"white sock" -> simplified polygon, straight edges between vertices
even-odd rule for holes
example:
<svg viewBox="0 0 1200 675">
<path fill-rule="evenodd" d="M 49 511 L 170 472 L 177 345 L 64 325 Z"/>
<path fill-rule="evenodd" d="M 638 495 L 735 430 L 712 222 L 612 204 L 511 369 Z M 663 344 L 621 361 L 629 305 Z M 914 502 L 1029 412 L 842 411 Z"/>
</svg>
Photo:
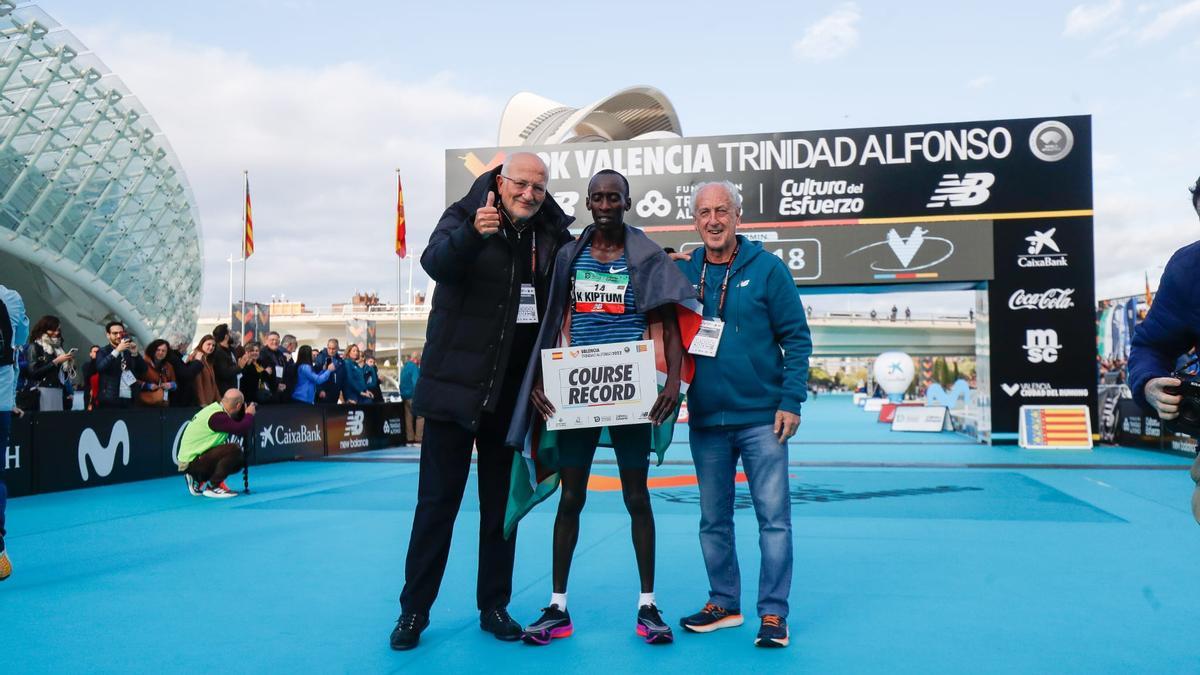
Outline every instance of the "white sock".
<svg viewBox="0 0 1200 675">
<path fill-rule="evenodd" d="M 566 611 L 567 607 L 567 593 L 552 593 L 549 605 L 555 605 L 562 611 Z"/>
<path fill-rule="evenodd" d="M 655 592 L 651 592 L 647 593 L 639 593 L 638 608 L 650 605 L 656 605 Z"/>
</svg>

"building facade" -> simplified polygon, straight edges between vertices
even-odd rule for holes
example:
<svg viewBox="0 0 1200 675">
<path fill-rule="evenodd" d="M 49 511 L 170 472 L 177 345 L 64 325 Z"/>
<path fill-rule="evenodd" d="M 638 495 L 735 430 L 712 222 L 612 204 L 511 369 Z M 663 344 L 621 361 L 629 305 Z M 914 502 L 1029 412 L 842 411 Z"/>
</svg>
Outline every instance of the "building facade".
<svg viewBox="0 0 1200 675">
<path fill-rule="evenodd" d="M 195 202 L 179 162 L 161 131 L 126 86 L 74 37 L 37 6 L 18 6 L 10 0 L 0 0 L 0 282 L 21 292 L 34 319 L 45 313 L 59 316 L 72 346 L 87 340 L 103 345 L 103 323 L 119 318 L 143 344 L 156 337 L 173 339 L 190 337 L 196 321 L 202 284 L 202 245 Z"/>
</svg>

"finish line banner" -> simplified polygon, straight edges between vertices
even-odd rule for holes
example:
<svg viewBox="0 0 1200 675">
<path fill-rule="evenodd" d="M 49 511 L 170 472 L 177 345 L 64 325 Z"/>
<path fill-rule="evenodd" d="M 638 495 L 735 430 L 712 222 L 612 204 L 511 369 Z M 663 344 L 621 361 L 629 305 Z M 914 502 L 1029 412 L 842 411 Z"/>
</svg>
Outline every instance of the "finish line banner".
<svg viewBox="0 0 1200 675">
<path fill-rule="evenodd" d="M 653 341 L 644 340 L 582 347 L 542 349 L 543 384 L 546 396 L 554 405 L 556 414 L 546 422 L 547 429 L 553 430 L 637 424 L 648 422 L 650 409 L 657 397 L 657 374 Z"/>
<path fill-rule="evenodd" d="M 763 242 L 765 249 L 787 262 L 797 285 L 847 285 L 992 280 L 993 221 L 1037 214 L 1090 216 L 1092 207 L 1091 160 L 1091 119 L 1086 116 L 1058 117 L 849 129 L 501 148 L 487 147 L 446 150 L 446 205 L 465 195 L 474 180 L 516 151 L 534 151 L 548 164 L 552 195 L 566 213 L 588 223 L 584 200 L 589 178 L 601 169 L 612 168 L 628 177 L 634 207 L 628 218 L 662 245 L 682 250 L 698 241 L 688 200 L 697 183 L 727 179 L 737 185 L 743 200 L 743 221 L 738 233 Z"/>
</svg>

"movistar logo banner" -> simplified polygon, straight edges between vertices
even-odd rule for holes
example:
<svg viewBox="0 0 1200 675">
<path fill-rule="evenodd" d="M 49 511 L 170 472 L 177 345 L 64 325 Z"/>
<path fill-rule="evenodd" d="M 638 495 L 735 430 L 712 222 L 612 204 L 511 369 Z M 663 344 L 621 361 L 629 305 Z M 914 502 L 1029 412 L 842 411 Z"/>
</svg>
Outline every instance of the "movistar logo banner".
<svg viewBox="0 0 1200 675">
<path fill-rule="evenodd" d="M 121 451 L 122 465 L 129 466 L 131 447 L 128 429 L 123 420 L 117 420 L 112 428 L 107 443 L 102 445 L 96 432 L 90 428 L 85 429 L 80 436 L 78 447 L 78 463 L 81 477 L 85 482 L 89 480 L 88 460 L 89 458 L 97 476 L 106 477 L 110 475 L 115 465 L 118 450 Z"/>
</svg>

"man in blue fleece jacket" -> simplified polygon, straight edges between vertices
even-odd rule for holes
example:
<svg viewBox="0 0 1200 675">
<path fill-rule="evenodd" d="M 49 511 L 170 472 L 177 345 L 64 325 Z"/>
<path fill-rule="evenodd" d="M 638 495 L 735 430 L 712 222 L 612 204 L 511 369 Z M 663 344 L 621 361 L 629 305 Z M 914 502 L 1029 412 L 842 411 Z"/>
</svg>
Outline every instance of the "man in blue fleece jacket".
<svg viewBox="0 0 1200 675">
<path fill-rule="evenodd" d="M 1158 290 L 1145 320 L 1135 328 L 1129 362 L 1129 380 L 1133 397 L 1143 408 L 1152 409 L 1164 422 L 1178 418 L 1181 399 L 1176 388 L 1182 383 L 1171 375 L 1179 358 L 1197 346 L 1200 338 L 1200 243 L 1195 242 L 1176 251 L 1165 267 Z M 1197 485 L 1192 497 L 1193 516 L 1200 524 L 1200 455 L 1191 468 L 1191 477 Z M 1192 207 L 1200 217 L 1200 178 L 1192 189 Z"/>
<path fill-rule="evenodd" d="M 699 185 L 692 195 L 693 220 L 705 247 L 692 252 L 691 259 L 677 263 L 698 290 L 705 320 L 689 351 L 694 355 L 695 373 L 688 392 L 690 443 L 699 483 L 701 507 L 700 541 L 710 581 L 710 597 L 703 610 L 682 620 L 684 629 L 701 633 L 741 624 L 740 578 L 733 531 L 734 486 L 738 458 L 742 461 L 759 526 L 761 556 L 758 609 L 761 624 L 755 645 L 780 648 L 788 644 L 787 616 L 792 570 L 791 500 L 788 479 L 787 440 L 797 431 L 806 390 L 812 343 L 806 316 L 787 264 L 736 232 L 741 213 L 741 198 L 734 185 L 726 181 Z"/>
</svg>

